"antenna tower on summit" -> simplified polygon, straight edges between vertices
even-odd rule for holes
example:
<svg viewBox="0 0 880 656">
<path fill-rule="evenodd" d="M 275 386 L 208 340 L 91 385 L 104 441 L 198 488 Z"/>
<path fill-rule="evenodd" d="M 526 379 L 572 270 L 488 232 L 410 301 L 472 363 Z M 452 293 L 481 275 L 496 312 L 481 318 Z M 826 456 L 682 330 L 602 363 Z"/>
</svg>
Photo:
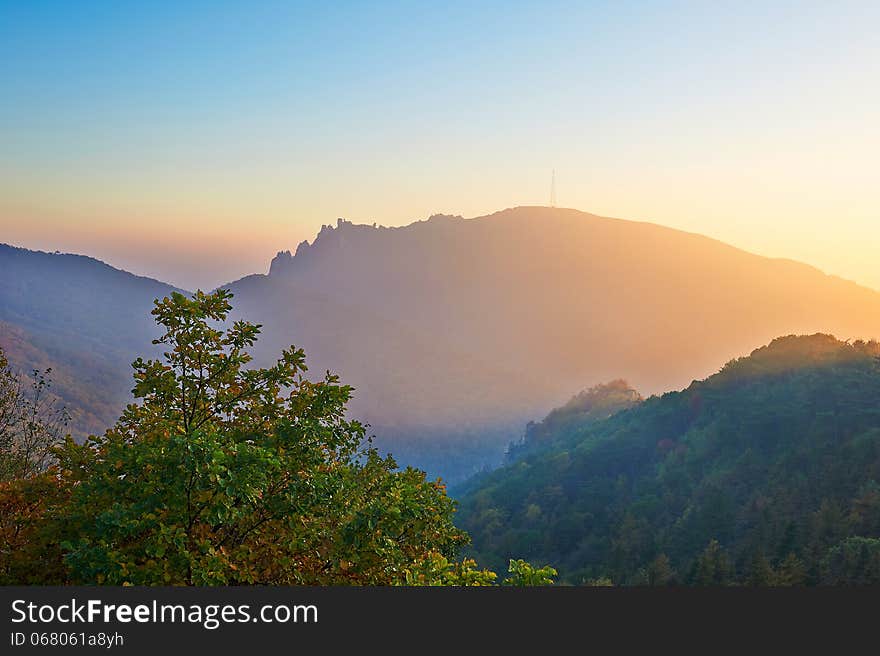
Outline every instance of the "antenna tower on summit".
<svg viewBox="0 0 880 656">
<path fill-rule="evenodd" d="M 556 207 L 556 189 L 555 172 L 554 168 L 552 171 L 551 183 L 550 200 L 550 207 Z"/>
</svg>

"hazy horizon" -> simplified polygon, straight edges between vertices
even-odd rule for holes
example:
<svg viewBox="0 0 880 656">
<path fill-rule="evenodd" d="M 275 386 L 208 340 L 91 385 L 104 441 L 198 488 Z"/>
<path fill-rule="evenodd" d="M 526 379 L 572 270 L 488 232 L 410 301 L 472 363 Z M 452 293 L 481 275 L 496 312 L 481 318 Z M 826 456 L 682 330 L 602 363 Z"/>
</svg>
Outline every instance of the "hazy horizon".
<svg viewBox="0 0 880 656">
<path fill-rule="evenodd" d="M 455 3 L 433 6 L 392 3 L 322 7 L 296 3 L 154 3 L 147 9 L 87 2 L 43 8 L 39 3 L 5 3 L 0 10 L 0 79 L 6 100 L 0 110 L 0 241 L 35 249 L 86 253 L 127 270 L 190 288 L 214 286 L 266 268 L 275 251 L 292 248 L 338 218 L 397 227 L 439 212 L 477 217 L 508 207 L 549 204 L 551 170 L 556 169 L 557 205 L 704 234 L 756 254 L 794 259 L 875 289 L 880 288 L 880 266 L 877 262 L 877 174 L 880 44 L 874 35 L 880 4 L 855 2 L 720 6 L 692 2 L 639 4 L 592 2 L 575 7 L 559 3 Z"/>
</svg>

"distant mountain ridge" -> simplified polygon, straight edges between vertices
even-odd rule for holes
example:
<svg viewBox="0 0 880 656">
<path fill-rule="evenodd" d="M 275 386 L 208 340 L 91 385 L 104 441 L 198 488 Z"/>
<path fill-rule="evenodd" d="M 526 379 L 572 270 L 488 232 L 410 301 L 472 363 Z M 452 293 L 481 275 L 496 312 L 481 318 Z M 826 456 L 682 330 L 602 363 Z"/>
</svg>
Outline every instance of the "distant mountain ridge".
<svg viewBox="0 0 880 656">
<path fill-rule="evenodd" d="M 167 295 L 177 288 L 152 279 L 134 275 L 87 256 L 35 251 L 0 244 L 0 344 L 7 352 L 11 363 L 21 370 L 53 368 L 54 391 L 73 412 L 73 433 L 100 432 L 113 422 L 130 397 L 132 385 L 130 364 L 138 355 L 156 352 L 150 342 L 158 334 L 150 314 L 153 299 Z"/>
<path fill-rule="evenodd" d="M 374 424 L 380 437 L 389 425 L 411 442 L 423 433 L 505 425 L 494 441 L 496 453 L 517 434 L 523 422 L 543 415 L 578 389 L 622 377 L 642 392 L 653 393 L 683 386 L 714 371 L 722 363 L 782 334 L 828 332 L 845 338 L 880 336 L 880 293 L 792 261 L 757 256 L 709 238 L 648 223 L 606 218 L 562 208 L 519 207 L 472 219 L 439 214 L 403 227 L 357 225 L 343 219 L 323 227 L 315 239 L 274 257 L 268 274 L 230 283 L 240 313 L 267 326 L 260 353 L 266 357 L 291 339 L 305 348 L 313 365 L 337 371 L 357 388 L 353 411 Z"/>
<path fill-rule="evenodd" d="M 830 333 L 846 339 L 880 337 L 880 293 L 798 263 L 754 255 L 706 237 L 648 223 L 606 218 L 563 208 L 519 207 L 472 219 L 439 214 L 403 227 L 359 226 L 343 219 L 322 228 L 313 241 L 276 255 L 267 274 L 254 274 L 222 286 L 233 290 L 235 315 L 264 325 L 255 357 L 263 365 L 290 343 L 305 349 L 314 376 L 329 368 L 357 389 L 350 410 L 373 425 L 380 446 L 429 471 L 456 478 L 500 462 L 505 445 L 518 437 L 522 425 L 561 404 L 576 390 L 621 377 L 645 394 L 681 387 L 716 370 L 724 362 L 784 334 Z M 123 272 L 88 258 L 34 253 L 5 247 L 0 252 L 0 320 L 22 329 L 49 358 L 63 361 L 75 352 L 102 355 L 96 362 L 119 375 L 101 374 L 101 397 L 122 401 L 130 387 L 128 361 L 154 337 L 150 311 L 152 299 L 169 293 L 174 287 Z"/>
</svg>

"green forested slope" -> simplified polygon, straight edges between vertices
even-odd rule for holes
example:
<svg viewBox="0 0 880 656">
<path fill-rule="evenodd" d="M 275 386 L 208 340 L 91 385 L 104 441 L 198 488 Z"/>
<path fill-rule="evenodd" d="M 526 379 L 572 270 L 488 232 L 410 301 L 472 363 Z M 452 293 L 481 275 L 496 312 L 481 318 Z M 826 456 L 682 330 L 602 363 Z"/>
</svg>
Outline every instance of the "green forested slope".
<svg viewBox="0 0 880 656">
<path fill-rule="evenodd" d="M 460 524 L 473 535 L 475 553 L 486 565 L 498 564 L 513 553 L 554 564 L 568 583 L 610 578 L 615 584 L 684 583 L 855 583 L 880 581 L 880 379 L 877 361 L 878 343 L 844 343 L 825 335 L 780 338 L 682 391 L 651 398 L 604 421 L 546 436 L 540 448 L 525 452 L 519 460 L 472 483 L 460 497 Z"/>
</svg>

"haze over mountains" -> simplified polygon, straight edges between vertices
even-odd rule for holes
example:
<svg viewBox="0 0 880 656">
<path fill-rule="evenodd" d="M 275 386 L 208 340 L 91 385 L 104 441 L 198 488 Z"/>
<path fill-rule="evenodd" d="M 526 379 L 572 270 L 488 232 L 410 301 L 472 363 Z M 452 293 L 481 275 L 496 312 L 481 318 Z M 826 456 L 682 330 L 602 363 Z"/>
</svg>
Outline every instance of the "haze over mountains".
<svg viewBox="0 0 880 656">
<path fill-rule="evenodd" d="M 370 422 L 380 442 L 401 459 L 453 477 L 500 459 L 503 445 L 515 438 L 524 421 L 542 416 L 582 388 L 621 377 L 644 395 L 680 387 L 718 370 L 725 362 L 783 334 L 823 332 L 845 339 L 880 337 L 880 293 L 821 272 L 805 264 L 753 255 L 709 238 L 646 223 L 604 218 L 569 209 L 521 207 L 474 219 L 438 215 L 397 229 L 340 222 L 323 228 L 311 244 L 303 242 L 294 253 L 279 252 L 266 275 L 252 275 L 229 284 L 237 315 L 264 325 L 255 360 L 262 365 L 291 343 L 306 350 L 311 371 L 317 377 L 329 368 L 356 388 L 351 413 Z M 88 369 L 109 392 L 99 396 L 112 404 L 109 388 L 121 385 L 120 406 L 131 386 L 127 362 L 148 349 L 151 336 L 150 300 L 170 292 L 171 286 L 129 275 L 88 259 L 7 249 L 0 249 L 0 320 L 7 324 L 0 341 L 32 344 L 36 352 L 20 347 L 16 364 L 30 366 L 42 357 L 81 372 L 77 357 L 93 358 L 96 367 Z"/>
</svg>

